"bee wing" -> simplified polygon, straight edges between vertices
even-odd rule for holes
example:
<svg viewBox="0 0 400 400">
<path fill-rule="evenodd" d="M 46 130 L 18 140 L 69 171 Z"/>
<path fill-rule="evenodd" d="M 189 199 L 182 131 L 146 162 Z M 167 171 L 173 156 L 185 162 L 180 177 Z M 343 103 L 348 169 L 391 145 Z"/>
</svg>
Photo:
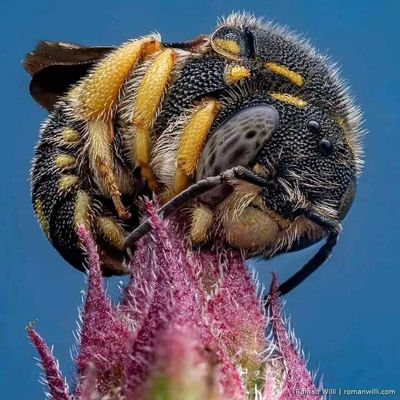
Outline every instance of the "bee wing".
<svg viewBox="0 0 400 400">
<path fill-rule="evenodd" d="M 271 105 L 258 105 L 242 110 L 238 112 L 224 123 L 212 133 L 207 141 L 201 156 L 196 177 L 197 181 L 205 178 L 209 176 L 216 176 L 222 172 L 238 166 L 249 167 L 255 160 L 257 155 L 275 130 L 279 122 L 279 114 Z M 202 195 L 201 200 L 210 204 L 214 204 L 220 201 L 224 198 L 231 192 L 231 188 L 227 184 Z"/>
<path fill-rule="evenodd" d="M 49 111 L 51 111 L 57 101 L 68 89 L 73 84 L 83 77 L 94 63 L 114 49 L 113 47 L 87 47 L 71 43 L 62 42 L 40 41 L 35 49 L 27 55 L 23 62 L 24 68 L 32 77 L 30 85 L 30 92 L 32 96 L 38 103 Z"/>
</svg>

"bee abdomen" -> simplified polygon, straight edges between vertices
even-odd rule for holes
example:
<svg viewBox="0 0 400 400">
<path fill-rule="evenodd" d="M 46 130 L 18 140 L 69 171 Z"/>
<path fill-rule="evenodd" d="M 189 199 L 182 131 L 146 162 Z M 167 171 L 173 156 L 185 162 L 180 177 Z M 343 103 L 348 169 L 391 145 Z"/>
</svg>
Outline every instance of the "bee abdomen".
<svg viewBox="0 0 400 400">
<path fill-rule="evenodd" d="M 81 270 L 85 269 L 85 259 L 77 232 L 78 226 L 83 225 L 92 234 L 96 241 L 103 267 L 104 274 L 119 274 L 128 272 L 122 261 L 124 257 L 122 244 L 128 231 L 138 224 L 138 210 L 130 200 L 131 196 L 123 195 L 123 200 L 132 210 L 132 218 L 123 222 L 118 216 L 112 201 L 104 196 L 92 176 L 88 159 L 85 153 L 85 141 L 84 128 L 78 126 L 72 118 L 68 117 L 68 109 L 59 106 L 50 116 L 42 130 L 39 143 L 36 149 L 31 175 L 31 186 L 33 207 L 42 229 L 50 242 L 68 263 Z"/>
<path fill-rule="evenodd" d="M 36 150 L 31 175 L 31 182 L 32 200 L 36 215 L 43 230 L 48 239 L 67 261 L 79 268 L 83 268 L 82 263 L 83 257 L 76 231 L 76 223 L 75 212 L 77 197 L 80 191 L 85 192 L 87 184 L 79 172 L 79 156 L 83 147 L 82 133 L 70 123 L 61 110 L 56 109 L 50 117 L 42 130 L 40 140 Z"/>
</svg>

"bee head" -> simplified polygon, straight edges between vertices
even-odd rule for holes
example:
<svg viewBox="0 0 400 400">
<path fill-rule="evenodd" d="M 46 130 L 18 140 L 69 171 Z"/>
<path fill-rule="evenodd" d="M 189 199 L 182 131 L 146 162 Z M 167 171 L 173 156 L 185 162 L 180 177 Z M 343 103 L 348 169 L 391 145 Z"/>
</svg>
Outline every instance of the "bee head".
<svg viewBox="0 0 400 400">
<path fill-rule="evenodd" d="M 227 240 L 238 247 L 271 254 L 306 247 L 325 236 L 327 231 L 299 213 L 302 209 L 310 210 L 323 218 L 330 218 L 340 223 L 349 209 L 355 195 L 356 179 L 362 164 L 362 152 L 359 142 L 361 129 L 360 112 L 353 102 L 343 81 L 339 78 L 337 70 L 326 57 L 319 54 L 304 40 L 283 28 L 263 22 L 245 14 L 233 14 L 221 23 L 211 37 L 211 47 L 228 65 L 241 65 L 249 70 L 248 76 L 224 92 L 221 97 L 221 111 L 216 120 L 199 164 L 197 179 L 213 176 L 235 165 L 245 166 L 266 179 L 270 183 L 265 187 L 252 190 L 247 186 L 228 195 L 221 188 L 202 197 L 202 201 L 212 204 L 224 198 L 217 206 L 222 227 Z"/>
</svg>

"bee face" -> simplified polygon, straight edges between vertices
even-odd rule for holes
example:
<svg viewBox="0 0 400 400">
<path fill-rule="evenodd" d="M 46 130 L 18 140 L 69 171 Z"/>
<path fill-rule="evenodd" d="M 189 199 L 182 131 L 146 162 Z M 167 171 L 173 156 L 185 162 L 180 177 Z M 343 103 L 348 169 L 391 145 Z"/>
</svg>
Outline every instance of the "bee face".
<svg viewBox="0 0 400 400">
<path fill-rule="evenodd" d="M 333 218 L 344 217 L 342 205 L 349 188 L 353 186 L 356 174 L 356 167 L 353 153 L 338 123 L 321 111 L 312 106 L 307 109 L 299 109 L 295 107 L 275 104 L 279 111 L 280 123 L 277 129 L 261 150 L 257 156 L 257 162 L 264 166 L 270 178 L 277 183 L 274 191 L 269 190 L 267 201 L 273 209 L 282 215 L 289 218 L 298 207 L 307 204 L 317 208 Z"/>
<path fill-rule="evenodd" d="M 225 188 L 220 188 L 202 196 L 201 200 L 209 204 L 217 203 L 229 193 L 228 198 L 217 207 L 221 216 L 224 234 L 228 241 L 238 247 L 247 248 L 255 254 L 272 254 L 278 251 L 294 250 L 300 243 L 302 247 L 312 244 L 327 234 L 324 230 L 297 217 L 297 210 L 306 208 L 315 210 L 318 214 L 341 221 L 351 205 L 355 192 L 355 182 L 357 169 L 354 152 L 340 123 L 324 111 L 312 105 L 300 107 L 273 99 L 261 91 L 251 90 L 252 95 L 244 99 L 236 98 L 237 105 L 229 105 L 234 111 L 214 131 L 206 145 L 201 159 L 197 179 L 215 175 L 227 169 L 240 159 L 243 164 L 250 166 L 269 181 L 270 185 L 244 204 L 242 198 L 243 192 L 237 197 Z M 246 104 L 245 108 L 241 108 L 242 104 Z M 247 225 L 250 229 L 242 229 Z"/>
<path fill-rule="evenodd" d="M 359 132 L 359 112 L 352 103 L 343 84 L 334 68 L 321 56 L 305 42 L 283 29 L 269 24 L 263 25 L 253 19 L 236 16 L 225 21 L 211 37 L 212 49 L 229 63 L 233 62 L 248 68 L 251 74 L 226 91 L 222 99 L 222 109 L 217 119 L 201 160 L 198 178 L 220 172 L 235 158 L 267 178 L 272 183 L 244 206 L 242 200 L 227 199 L 219 206 L 224 234 L 227 240 L 238 247 L 248 247 L 256 254 L 272 254 L 278 251 L 286 251 L 309 245 L 327 235 L 326 231 L 297 215 L 297 210 L 308 208 L 325 217 L 341 221 L 349 210 L 355 194 L 356 177 L 360 170 L 360 149 L 357 140 Z M 224 192 L 220 189 L 202 197 L 206 201 L 216 201 Z M 223 138 L 225 146 L 219 150 L 215 143 Z M 232 142 L 235 137 L 241 137 L 242 147 Z M 246 220 L 252 220 L 251 229 L 245 230 Z M 253 150 L 253 158 L 242 155 Z M 248 124 L 247 117 L 253 122 Z"/>
</svg>

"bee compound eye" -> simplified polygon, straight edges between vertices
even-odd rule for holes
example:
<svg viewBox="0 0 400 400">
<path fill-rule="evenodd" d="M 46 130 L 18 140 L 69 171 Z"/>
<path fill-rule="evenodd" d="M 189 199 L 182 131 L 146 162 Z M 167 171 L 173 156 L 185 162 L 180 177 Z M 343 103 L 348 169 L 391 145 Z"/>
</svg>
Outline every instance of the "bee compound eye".
<svg viewBox="0 0 400 400">
<path fill-rule="evenodd" d="M 308 130 L 312 133 L 317 134 L 321 132 L 321 127 L 319 122 L 315 120 L 310 120 L 309 122 L 308 120 L 307 126 Z"/>
<path fill-rule="evenodd" d="M 319 151 L 324 155 L 329 155 L 332 153 L 333 149 L 333 143 L 329 140 L 325 138 L 324 138 L 319 142 L 318 147 Z"/>
</svg>

